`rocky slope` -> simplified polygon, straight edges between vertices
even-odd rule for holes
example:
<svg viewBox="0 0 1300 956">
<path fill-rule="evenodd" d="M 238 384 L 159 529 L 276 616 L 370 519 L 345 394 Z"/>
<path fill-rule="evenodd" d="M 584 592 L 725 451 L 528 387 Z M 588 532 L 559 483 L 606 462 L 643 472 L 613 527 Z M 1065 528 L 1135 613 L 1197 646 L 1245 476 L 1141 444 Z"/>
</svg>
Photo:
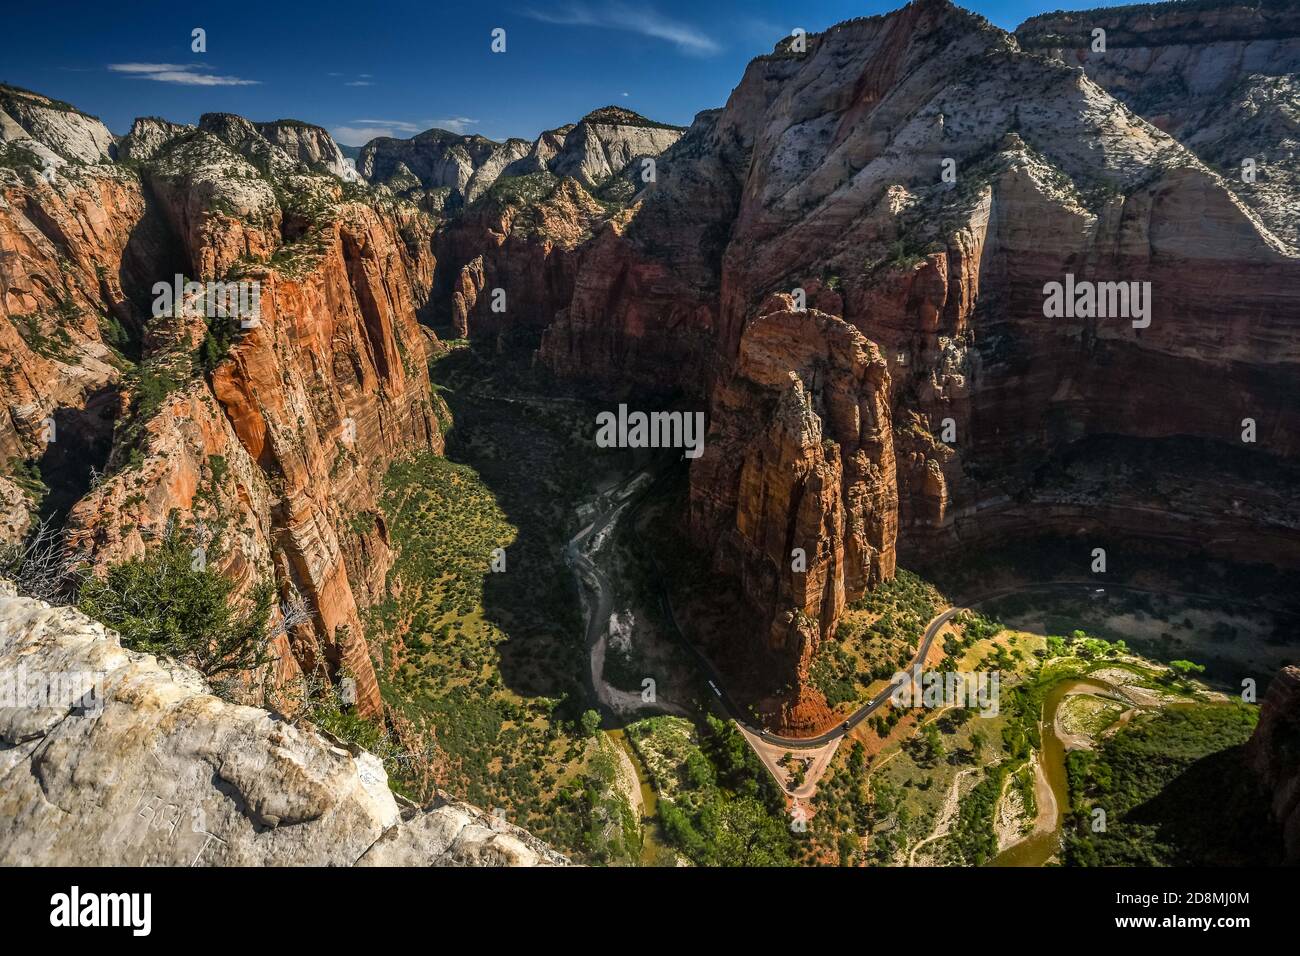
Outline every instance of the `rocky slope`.
<svg viewBox="0 0 1300 956">
<path fill-rule="evenodd" d="M 20 148 L 35 154 L 43 165 L 59 167 L 69 162 L 92 164 L 111 159 L 114 152 L 113 137 L 106 127 L 97 119 L 81 112 L 70 105 L 33 92 L 0 84 L 0 143 L 7 149 Z"/>
<path fill-rule="evenodd" d="M 327 173 L 348 182 L 355 182 L 360 178 L 353 165 L 348 163 L 339 147 L 323 128 L 293 120 L 279 120 L 271 122 L 253 124 L 258 132 L 270 142 L 313 171 Z"/>
<path fill-rule="evenodd" d="M 39 463 L 47 478 L 84 489 L 92 463 L 102 468 L 111 436 L 115 389 L 126 365 L 112 351 L 138 323 L 130 297 L 142 293 L 151 279 L 150 262 L 166 256 L 163 218 L 148 208 L 136 177 L 118 166 L 68 164 L 49 174 L 26 164 L 0 170 L 0 351 L 0 457 L 8 472 L 22 462 Z M 70 506 L 75 493 L 55 502 L 61 509 Z"/>
<path fill-rule="evenodd" d="M 461 135 L 434 128 L 409 139 L 378 138 L 362 147 L 357 170 L 370 182 L 387 185 L 398 193 L 423 202 L 432 209 L 456 208 L 482 196 L 498 179 L 547 172 L 561 178 L 573 178 L 591 190 L 623 171 L 634 159 L 657 156 L 679 138 L 683 130 L 648 120 L 633 111 L 611 106 L 591 112 L 578 123 L 543 132 L 531 145 L 524 140 L 512 139 L 499 143 L 478 135 Z"/>
<path fill-rule="evenodd" d="M 544 166 L 558 176 L 575 178 L 589 188 L 597 187 L 622 171 L 636 159 L 657 156 L 677 141 L 685 130 L 652 122 L 630 110 L 610 106 L 589 113 L 571 129 L 562 134 L 557 130 L 550 134 L 563 142 L 554 156 Z"/>
<path fill-rule="evenodd" d="M 1022 46 L 1081 67 L 1089 77 L 1136 112 L 1192 149 L 1245 203 L 1251 206 L 1279 239 L 1295 250 L 1300 244 L 1293 212 L 1300 202 L 1300 168 L 1295 160 L 1300 143 L 1300 85 L 1295 68 L 1300 59 L 1300 8 L 1284 2 L 1208 3 L 1186 0 L 1156 6 L 1144 5 L 1050 14 L 1032 18 L 1015 31 Z M 1105 51 L 1093 51 L 1093 30 L 1105 30 Z M 1243 163 L 1253 162 L 1252 181 L 1244 181 Z"/>
<path fill-rule="evenodd" d="M 811 730 L 819 696 L 802 681 L 810 660 L 833 631 L 842 601 L 853 600 L 898 558 L 912 562 L 1011 534 L 1054 529 L 1102 535 L 1129 527 L 1223 555 L 1294 563 L 1300 555 L 1300 517 L 1290 505 L 1263 506 L 1255 473 L 1294 468 L 1300 421 L 1286 395 L 1296 387 L 1300 346 L 1287 319 L 1300 308 L 1300 260 L 1275 227 L 1193 151 L 1125 106 L 1078 68 L 1024 49 L 1012 36 L 941 0 L 919 0 L 892 14 L 850 21 L 811 38 L 803 55 L 783 45 L 752 63 L 723 110 L 704 114 L 658 161 L 658 180 L 584 249 L 571 300 L 546 330 L 539 358 L 559 375 L 600 383 L 672 384 L 710 404 L 710 438 L 691 475 L 691 530 L 773 626 L 764 634 L 742 635 L 759 659 L 777 646 L 787 664 L 771 705 L 789 729 Z M 783 344 L 765 328 L 772 294 L 801 289 L 818 324 L 831 317 L 859 332 L 886 364 L 875 376 L 888 399 L 856 430 L 795 390 L 772 422 L 771 399 L 739 401 L 737 383 L 750 390 L 755 329 L 770 364 L 813 392 L 815 383 L 860 379 L 855 352 L 829 349 L 811 366 L 798 337 Z M 1151 284 L 1150 317 L 1045 318 L 1044 286 L 1067 277 Z M 1111 478 L 1086 489 L 1062 485 L 1048 466 L 1096 435 L 1127 436 L 1146 450 L 1145 478 L 1128 483 L 1120 445 L 1104 446 Z M 1207 483 L 1177 481 L 1183 439 L 1203 442 Z M 826 437 L 861 460 L 857 478 L 838 470 L 821 447 Z M 805 534 L 818 570 L 798 579 L 787 552 Z M 1240 431 L 1243 417 L 1255 418 L 1268 438 L 1243 448 Z M 1169 476 L 1161 499 L 1145 490 L 1151 476 Z M 1274 113 L 1260 129 L 1286 129 Z"/>
<path fill-rule="evenodd" d="M 241 117 L 208 113 L 195 129 L 153 120 L 138 121 L 121 146 L 134 165 L 66 166 L 49 182 L 38 169 L 6 170 L 0 236 L 7 292 L 0 331 L 7 345 L 0 387 L 8 412 L 0 442 L 10 461 L 35 462 L 45 479 L 61 479 L 70 544 L 100 566 L 140 553 L 170 522 L 203 523 L 220 537 L 222 568 L 244 586 L 272 576 L 286 600 L 300 594 L 314 614 L 312 625 L 280 641 L 282 675 L 318 668 L 356 676 L 362 712 L 378 715 L 381 706 L 359 613 L 382 589 L 388 558 L 387 534 L 373 506 L 386 464 L 414 450 L 443 447 L 424 356 L 433 342 L 415 319 L 433 282 L 432 222 L 408 204 L 369 205 L 348 199 L 338 178 L 312 171 L 302 153 L 290 154 Z M 259 284 L 261 313 L 251 327 L 189 307 L 155 316 L 152 283 L 176 277 Z M 55 444 L 42 440 L 47 418 L 64 425 Z M 58 457 L 75 459 L 76 474 L 58 475 Z M 139 362 L 130 362 L 114 349 L 136 350 Z M 72 454 L 89 443 L 94 454 Z"/>
<path fill-rule="evenodd" d="M 1262 703 L 1259 723 L 1247 746 L 1247 757 L 1249 764 L 1273 795 L 1272 811 L 1282 830 L 1286 863 L 1300 862 L 1300 668 L 1286 667 L 1274 678 Z"/>
<path fill-rule="evenodd" d="M 465 804 L 440 797 L 426 807 L 417 807 L 391 793 L 383 766 L 375 756 L 267 711 L 233 705 L 212 695 L 198 674 L 179 664 L 123 650 L 116 635 L 74 610 L 15 596 L 9 582 L 0 582 L 0 685 L 10 694 L 40 693 L 33 701 L 6 699 L 0 719 L 0 865 L 329 866 L 510 866 L 565 865 L 565 858 L 521 830 Z"/>
<path fill-rule="evenodd" d="M 572 298 L 574 281 L 586 242 L 608 217 L 607 209 L 574 179 L 559 180 L 552 174 L 544 171 L 500 181 L 439 232 L 436 243 L 441 279 L 434 291 L 435 315 L 448 321 L 456 337 L 492 335 L 507 329 L 540 329 Z M 495 290 L 503 291 L 506 298 L 494 300 Z"/>
<path fill-rule="evenodd" d="M 370 182 L 385 185 L 397 192 L 437 209 L 470 201 L 482 194 L 509 165 L 529 155 L 529 143 L 515 138 L 500 144 L 481 136 L 466 136 L 439 129 L 431 129 L 409 139 L 381 138 L 373 140 L 362 148 L 357 164 L 357 171 Z"/>
</svg>

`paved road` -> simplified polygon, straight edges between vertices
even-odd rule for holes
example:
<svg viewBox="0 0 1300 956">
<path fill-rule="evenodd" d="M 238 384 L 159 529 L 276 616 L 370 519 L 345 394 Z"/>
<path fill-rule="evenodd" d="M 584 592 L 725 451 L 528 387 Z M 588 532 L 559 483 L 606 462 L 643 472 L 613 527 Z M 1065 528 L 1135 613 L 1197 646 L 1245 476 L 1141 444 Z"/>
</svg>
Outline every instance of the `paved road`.
<svg viewBox="0 0 1300 956">
<path fill-rule="evenodd" d="M 683 646 L 692 654 L 706 677 L 709 687 L 726 715 L 746 730 L 767 742 L 794 750 L 820 747 L 846 734 L 881 707 L 904 682 L 905 677 L 894 680 L 837 726 L 815 737 L 801 738 L 783 737 L 750 723 L 744 712 L 727 693 L 722 678 L 702 651 L 686 638 L 678 624 L 666 591 L 661 587 L 660 600 L 666 615 Z M 1100 583 L 1094 580 L 1035 583 L 991 592 L 942 611 L 929 621 L 913 659 L 909 663 L 906 672 L 913 673 L 923 666 L 935 639 L 944 626 L 960 613 L 992 600 L 1017 593 L 1036 591 L 1076 591 L 1085 596 L 1096 591 Z M 1160 594 L 1205 599 L 1209 596 L 1180 593 L 1106 583 L 1105 590 Z M 656 560 L 652 556 L 660 582 L 663 576 Z"/>
<path fill-rule="evenodd" d="M 881 707 L 904 682 L 905 678 L 895 679 L 851 715 L 835 727 L 815 737 L 795 738 L 777 735 L 749 722 L 745 713 L 728 694 L 721 676 L 708 658 L 681 630 L 666 589 L 662 584 L 664 576 L 652 549 L 649 554 L 655 567 L 661 606 L 680 644 L 692 655 L 721 709 L 747 731 L 766 742 L 794 750 L 821 747 L 846 734 Z M 1098 590 L 1135 592 L 1243 604 L 1253 603 L 1210 596 L 1122 585 L 1093 579 L 1028 584 L 987 593 L 941 611 L 928 623 L 913 659 L 909 662 L 906 673 L 917 672 L 922 667 L 939 632 L 958 614 L 993 600 L 1018 593 L 1040 591 L 1075 591 L 1085 596 Z M 597 613 L 589 618 L 588 643 L 599 639 L 599 631 L 608 621 L 612 603 L 612 589 L 606 576 L 593 564 L 577 553 L 575 545 L 571 543 L 577 564 L 587 568 L 598 581 Z M 574 541 L 599 533 L 611 525 L 624 508 L 621 502 L 599 518 L 590 530 L 579 535 Z M 633 511 L 644 499 L 651 484 L 629 500 Z M 620 491 L 643 472 L 638 472 L 616 487 Z M 667 474 L 664 470 L 656 477 L 655 483 Z"/>
<path fill-rule="evenodd" d="M 966 602 L 962 605 L 950 607 L 936 615 L 927 626 L 917 652 L 907 668 L 907 673 L 917 672 L 923 665 L 935 638 L 944 626 L 960 613 L 996 599 L 1018 593 L 1041 591 L 1074 591 L 1086 596 L 1098 591 L 1100 581 L 1071 581 L 1032 583 L 988 593 Z M 906 678 L 900 678 L 893 681 L 837 727 L 816 737 L 808 738 L 786 738 L 746 725 L 751 731 L 765 740 L 795 748 L 805 748 L 819 746 L 847 733 L 885 703 Z M 1174 592 L 1105 582 L 1103 590 L 1154 594 L 1220 601 L 1227 603 L 1251 603 L 1181 592 Z M 742 719 L 733 715 L 738 723 L 744 723 Z"/>
</svg>

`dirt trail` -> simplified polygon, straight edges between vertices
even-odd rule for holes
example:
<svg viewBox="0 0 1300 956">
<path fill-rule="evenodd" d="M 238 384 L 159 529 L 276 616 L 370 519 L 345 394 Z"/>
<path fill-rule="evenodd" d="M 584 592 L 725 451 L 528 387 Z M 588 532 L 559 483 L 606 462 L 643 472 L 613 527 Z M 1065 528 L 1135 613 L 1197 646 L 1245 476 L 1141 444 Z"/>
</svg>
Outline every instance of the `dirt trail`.
<svg viewBox="0 0 1300 956">
<path fill-rule="evenodd" d="M 975 772 L 972 767 L 958 771 L 936 818 L 935 826 L 929 836 L 915 845 L 908 854 L 908 866 L 916 865 L 916 854 L 924 846 L 948 835 L 960 805 L 960 786 L 964 777 Z"/>
</svg>

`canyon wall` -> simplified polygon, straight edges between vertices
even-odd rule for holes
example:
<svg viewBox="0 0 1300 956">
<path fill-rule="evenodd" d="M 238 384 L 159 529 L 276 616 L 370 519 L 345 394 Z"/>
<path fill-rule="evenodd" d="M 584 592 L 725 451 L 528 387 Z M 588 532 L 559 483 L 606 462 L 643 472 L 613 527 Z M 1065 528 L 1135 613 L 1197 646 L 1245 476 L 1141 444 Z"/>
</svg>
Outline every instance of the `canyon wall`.
<svg viewBox="0 0 1300 956">
<path fill-rule="evenodd" d="M 19 461 L 49 456 L 87 434 L 97 436 L 97 456 L 82 462 L 66 518 L 70 547 L 100 567 L 141 553 L 173 523 L 202 526 L 219 541 L 221 568 L 244 587 L 272 575 L 283 598 L 303 598 L 314 620 L 279 642 L 281 678 L 323 665 L 332 678 L 345 670 L 357 679 L 359 709 L 373 716 L 382 708 L 359 612 L 381 594 L 390 557 L 387 532 L 375 504 L 386 464 L 416 450 L 442 448 L 442 436 L 429 385 L 426 354 L 437 342 L 415 319 L 433 284 L 432 219 L 406 203 L 368 205 L 345 197 L 340 179 L 318 173 L 286 151 L 240 117 L 209 113 L 196 128 L 140 120 L 121 146 L 137 167 L 67 165 L 50 178 L 33 169 L 6 170 L 0 236 L 7 293 L 0 333 L 9 345 L 0 386 L 10 413 L 0 433 L 0 448 Z M 258 283 L 261 311 L 246 329 L 232 316 L 206 316 L 201 299 L 155 315 L 153 282 L 172 284 L 177 274 L 189 280 Z M 44 420 L 99 416 L 99 429 L 62 428 L 59 442 L 43 442 Z M 116 391 L 130 365 L 119 352 L 134 336 L 140 356 L 127 391 Z"/>
<path fill-rule="evenodd" d="M 840 609 L 901 561 L 922 561 L 1026 532 L 1146 533 L 1221 556 L 1295 564 L 1300 558 L 1300 514 L 1253 476 L 1274 471 L 1294 488 L 1300 417 L 1288 397 L 1300 383 L 1300 346 L 1290 320 L 1300 312 L 1300 260 L 1293 242 L 1300 203 L 1251 196 L 1176 136 L 1135 112 L 1072 62 L 1024 48 L 1016 38 L 941 0 L 919 0 L 892 14 L 849 21 L 753 61 L 723 110 L 707 113 L 658 162 L 658 178 L 584 250 L 571 301 L 545 331 L 539 358 L 558 374 L 599 383 L 670 384 L 709 403 L 710 439 L 691 473 L 690 532 L 773 626 L 766 634 L 736 636 L 760 654 L 785 653 L 799 699 L 784 708 L 789 728 L 817 709 L 803 678 L 819 642 L 833 632 Z M 859 479 L 840 473 L 821 447 L 828 436 L 845 451 L 832 410 L 806 398 L 815 383 L 859 376 L 851 352 L 829 349 L 811 366 L 798 336 L 782 342 L 768 323 L 776 294 L 801 297 L 806 323 L 821 329 L 830 317 L 859 333 L 882 364 L 871 389 L 883 391 Z M 1145 314 L 1046 316 L 1045 288 L 1068 277 L 1091 283 L 1130 282 Z M 1285 104 L 1257 100 L 1259 155 L 1283 156 L 1290 147 Z M 1248 42 L 1251 58 L 1296 73 L 1290 39 Z M 759 349 L 790 381 L 761 399 L 749 370 Z M 788 552 L 806 534 L 809 573 L 795 571 Z M 1083 458 L 1084 482 L 1053 467 L 1074 454 Z M 1186 474 L 1188 441 L 1204 450 Z M 1243 443 L 1247 419 L 1256 439 Z"/>
<path fill-rule="evenodd" d="M 1022 46 L 1082 68 L 1089 77 L 1137 113 L 1193 150 L 1273 231 L 1277 239 L 1295 249 L 1300 240 L 1294 221 L 1295 202 L 1300 194 L 1300 167 L 1296 160 L 1300 122 L 1296 65 L 1300 60 L 1300 8 L 1285 2 L 1213 4 L 1181 3 L 1158 8 L 1124 7 L 1047 14 L 1029 19 L 1015 31 Z M 1096 30 L 1104 31 L 1104 49 L 1094 49 Z M 1243 178 L 1243 165 L 1250 161 L 1249 183 Z"/>
<path fill-rule="evenodd" d="M 0 450 L 23 463 L 53 452 L 41 438 L 47 419 L 76 414 L 95 465 L 68 520 L 74 542 L 101 564 L 140 552 L 174 514 L 221 528 L 227 572 L 243 583 L 273 572 L 283 595 L 303 594 L 317 620 L 285 643 L 282 668 L 355 672 L 367 713 L 379 708 L 358 612 L 383 590 L 388 534 L 375 508 L 378 477 L 395 457 L 443 444 L 424 359 L 437 342 L 416 317 L 476 339 L 520 330 L 538 341 L 538 366 L 593 393 L 684 401 L 710 413 L 704 456 L 692 464 L 684 530 L 759 614 L 763 627 L 733 639 L 780 663 L 772 682 L 787 729 L 808 729 L 826 714 L 805 678 L 843 608 L 906 563 L 923 562 L 1032 531 L 1100 536 L 1125 531 L 1225 557 L 1295 564 L 1300 553 L 1300 513 L 1285 492 L 1297 482 L 1300 259 L 1294 155 L 1295 22 L 1284 6 L 1191 5 L 1046 15 L 1009 34 L 943 0 L 918 0 L 893 13 L 848 21 L 753 60 L 723 108 L 702 112 L 685 132 L 609 106 L 527 143 L 440 132 L 367 144 L 358 166 L 373 188 L 351 184 L 323 130 L 285 120 L 259 125 L 230 114 L 206 114 L 194 128 L 146 118 L 117 144 L 69 106 L 6 88 L 0 146 L 11 158 L 32 142 L 64 165 L 8 164 L 0 220 L 7 354 Z M 176 271 L 199 279 L 256 279 L 263 287 L 261 324 L 215 341 L 212 323 L 181 314 L 161 323 L 148 312 L 149 284 Z M 1046 289 L 1072 283 L 1109 285 L 1119 313 L 1045 314 Z M 23 474 L 10 473 L 0 491 L 11 537 L 31 523 Z M 127 373 L 173 383 L 146 409 L 119 385 Z M 115 359 L 113 338 L 139 341 L 139 368 Z M 1092 24 L 1108 30 L 1106 52 L 1087 48 Z"/>
<path fill-rule="evenodd" d="M 1282 830 L 1285 861 L 1293 864 L 1300 861 L 1300 668 L 1286 667 L 1274 678 L 1261 705 L 1260 720 L 1247 746 L 1247 762 L 1271 793 L 1273 815 Z"/>
</svg>

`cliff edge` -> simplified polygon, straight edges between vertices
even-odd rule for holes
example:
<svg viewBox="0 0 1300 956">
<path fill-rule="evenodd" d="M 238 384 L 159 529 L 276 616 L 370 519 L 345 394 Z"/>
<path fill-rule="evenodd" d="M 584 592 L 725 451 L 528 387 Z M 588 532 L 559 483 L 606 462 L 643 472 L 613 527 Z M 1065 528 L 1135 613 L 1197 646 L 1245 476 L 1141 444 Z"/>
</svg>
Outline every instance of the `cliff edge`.
<svg viewBox="0 0 1300 956">
<path fill-rule="evenodd" d="M 325 865 L 512 866 L 565 865 L 569 861 L 531 835 L 466 804 L 441 797 L 421 809 L 392 793 L 378 757 L 327 738 L 308 724 L 297 725 L 266 710 L 229 704 L 213 696 L 198 673 L 183 665 L 123 649 L 118 636 L 76 610 L 17 596 L 11 583 L 0 581 L 0 865 L 79 865 L 248 866 Z"/>
</svg>

